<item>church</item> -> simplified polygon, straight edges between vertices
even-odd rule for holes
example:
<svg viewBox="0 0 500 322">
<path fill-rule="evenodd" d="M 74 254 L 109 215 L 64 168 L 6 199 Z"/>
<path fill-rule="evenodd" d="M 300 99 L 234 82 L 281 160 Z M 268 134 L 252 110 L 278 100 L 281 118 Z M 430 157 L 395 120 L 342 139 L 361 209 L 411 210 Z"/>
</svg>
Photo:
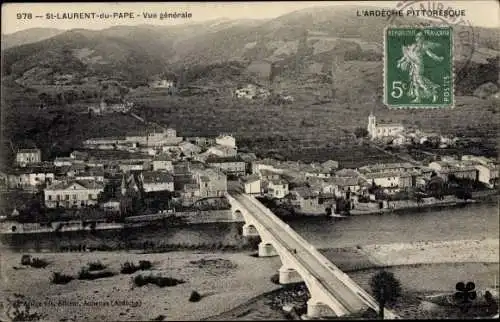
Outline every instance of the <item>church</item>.
<svg viewBox="0 0 500 322">
<path fill-rule="evenodd" d="M 404 126 L 399 123 L 388 123 L 376 124 L 376 117 L 371 112 L 368 119 L 368 126 L 367 128 L 370 139 L 378 139 L 386 137 L 391 137 L 396 136 L 400 134 L 404 131 Z"/>
</svg>

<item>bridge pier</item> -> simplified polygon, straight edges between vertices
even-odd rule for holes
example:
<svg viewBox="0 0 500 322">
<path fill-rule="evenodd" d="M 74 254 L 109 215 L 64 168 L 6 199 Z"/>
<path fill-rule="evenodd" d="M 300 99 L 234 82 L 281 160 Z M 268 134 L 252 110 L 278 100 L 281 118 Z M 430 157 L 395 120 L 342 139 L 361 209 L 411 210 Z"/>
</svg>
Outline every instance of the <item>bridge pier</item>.
<svg viewBox="0 0 500 322">
<path fill-rule="evenodd" d="M 307 301 L 307 313 L 306 315 L 307 319 L 317 319 L 321 318 L 324 314 L 325 308 L 325 304 L 322 303 L 312 298 Z"/>
<path fill-rule="evenodd" d="M 242 234 L 244 237 L 259 236 L 259 234 L 257 230 L 253 225 L 246 224 L 243 226 L 242 233 Z"/>
<path fill-rule="evenodd" d="M 279 270 L 279 283 L 281 284 L 285 284 L 298 283 L 303 282 L 303 280 L 299 273 L 294 269 L 286 266 L 282 266 Z"/>
<path fill-rule="evenodd" d="M 260 242 L 258 246 L 258 256 L 261 257 L 267 257 L 278 256 L 278 254 L 272 244 L 264 242 Z"/>
</svg>

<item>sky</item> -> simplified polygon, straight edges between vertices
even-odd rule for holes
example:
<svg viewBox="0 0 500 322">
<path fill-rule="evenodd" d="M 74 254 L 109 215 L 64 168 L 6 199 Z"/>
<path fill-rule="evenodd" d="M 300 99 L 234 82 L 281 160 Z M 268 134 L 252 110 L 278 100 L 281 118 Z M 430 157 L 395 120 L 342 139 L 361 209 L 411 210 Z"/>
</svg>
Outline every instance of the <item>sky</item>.
<svg viewBox="0 0 500 322">
<path fill-rule="evenodd" d="M 376 7 L 395 8 L 402 2 L 414 2 L 428 7 L 435 3 L 442 3 L 445 8 L 464 9 L 466 14 L 465 19 L 475 26 L 492 27 L 499 27 L 499 18 L 500 14 L 498 2 L 494 0 L 433 1 L 410 1 L 354 1 L 262 2 L 173 2 L 168 3 L 148 2 L 66 3 L 2 3 L 2 34 L 8 34 L 30 28 L 40 27 L 64 29 L 82 28 L 89 29 L 102 29 L 118 25 L 137 25 L 141 24 L 170 25 L 210 20 L 222 18 L 237 19 L 265 19 L 274 18 L 298 10 L 311 7 L 336 6 L 348 5 L 353 6 L 358 6 L 360 10 Z M 133 19 L 98 19 L 68 20 L 46 19 L 46 13 L 72 13 L 74 12 L 92 12 L 97 13 L 126 12 L 133 12 L 140 16 Z M 158 14 L 166 12 L 189 12 L 192 16 L 187 19 L 180 18 L 174 19 L 145 19 L 142 15 L 144 11 Z M 357 18 L 353 11 L 353 19 Z M 31 14 L 31 19 L 25 14 Z M 35 18 L 40 15 L 44 18 Z"/>
</svg>

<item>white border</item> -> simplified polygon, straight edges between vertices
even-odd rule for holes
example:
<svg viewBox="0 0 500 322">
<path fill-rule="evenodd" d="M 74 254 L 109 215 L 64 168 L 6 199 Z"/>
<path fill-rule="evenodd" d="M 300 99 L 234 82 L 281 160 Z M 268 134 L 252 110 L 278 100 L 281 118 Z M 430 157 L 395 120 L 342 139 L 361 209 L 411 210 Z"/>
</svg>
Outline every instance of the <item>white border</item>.
<svg viewBox="0 0 500 322">
<path fill-rule="evenodd" d="M 453 109 L 455 106 L 455 98 L 456 94 L 455 79 L 456 68 L 454 58 L 454 52 L 455 34 L 453 26 L 449 25 L 423 26 L 417 26 L 405 25 L 399 26 L 389 25 L 384 28 L 383 43 L 384 56 L 383 81 L 383 104 L 391 109 L 439 109 L 444 108 Z M 425 104 L 405 105 L 392 105 L 388 104 L 387 97 L 386 85 L 387 81 L 386 77 L 387 61 L 387 30 L 392 28 L 397 29 L 429 29 L 442 28 L 451 29 L 450 46 L 451 73 L 452 101 L 450 104 L 442 105 L 433 105 L 425 106 Z"/>
</svg>

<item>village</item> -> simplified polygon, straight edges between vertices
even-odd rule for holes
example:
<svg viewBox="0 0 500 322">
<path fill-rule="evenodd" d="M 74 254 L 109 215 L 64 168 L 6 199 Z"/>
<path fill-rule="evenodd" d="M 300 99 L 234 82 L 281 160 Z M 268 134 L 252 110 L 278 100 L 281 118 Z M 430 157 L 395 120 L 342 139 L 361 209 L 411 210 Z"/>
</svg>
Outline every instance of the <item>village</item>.
<svg viewBox="0 0 500 322">
<path fill-rule="evenodd" d="M 494 160 L 479 156 L 463 155 L 460 159 L 444 156 L 424 165 L 419 162 L 376 163 L 353 169 L 339 167 L 339 162 L 332 160 L 307 164 L 299 161 L 281 161 L 268 158 L 259 160 L 254 153 L 238 151 L 235 137 L 230 134 L 221 134 L 216 137 L 179 137 L 175 129 L 149 124 L 143 133 L 131 133 L 123 137 L 91 138 L 83 142 L 84 149 L 74 151 L 66 157 L 59 157 L 49 161 L 43 160 L 40 149 L 20 149 L 16 152 L 15 163 L 9 172 L 0 174 L 3 191 L 33 196 L 30 201 L 19 206 L 3 207 L 2 220 L 24 222 L 34 222 L 88 218 L 115 221 L 132 216 L 144 216 L 182 211 L 206 211 L 227 210 L 229 206 L 224 197 L 228 190 L 236 189 L 260 198 L 278 215 L 317 215 L 340 216 L 381 212 L 391 210 L 442 204 L 454 204 L 461 200 L 468 200 L 476 190 L 495 189 L 498 183 L 498 164 Z M 427 138 L 425 133 L 406 130 L 401 124 L 377 124 L 375 115 L 369 114 L 366 135 L 370 142 L 402 144 L 410 140 L 423 144 Z M 444 137 L 440 145 L 449 143 Z"/>
</svg>

